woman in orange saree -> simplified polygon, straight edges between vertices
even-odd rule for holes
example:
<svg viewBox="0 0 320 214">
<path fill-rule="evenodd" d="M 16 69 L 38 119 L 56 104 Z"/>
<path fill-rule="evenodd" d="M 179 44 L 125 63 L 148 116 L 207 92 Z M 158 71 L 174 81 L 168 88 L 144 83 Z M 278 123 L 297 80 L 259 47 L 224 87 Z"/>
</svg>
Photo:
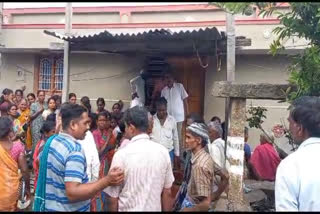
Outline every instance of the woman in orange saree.
<svg viewBox="0 0 320 214">
<path fill-rule="evenodd" d="M 30 110 L 28 107 L 28 103 L 26 99 L 24 98 L 22 98 L 18 106 L 18 111 L 20 115 L 17 119 L 21 122 L 20 123 L 21 126 L 26 128 L 25 141 L 26 148 L 27 150 L 31 150 L 32 146 L 32 141 L 31 128 L 29 124 L 30 120 Z"/>
<path fill-rule="evenodd" d="M 7 117 L 2 117 L 0 120 L 0 194 L 0 211 L 17 211 L 17 204 L 19 197 L 19 188 L 21 175 L 18 170 L 21 169 L 22 174 L 26 182 L 27 186 L 27 195 L 30 196 L 29 189 L 28 172 L 25 160 L 24 152 L 24 148 L 22 144 L 18 142 L 12 142 L 11 139 L 14 136 L 13 131 L 13 124 L 11 120 Z"/>
</svg>

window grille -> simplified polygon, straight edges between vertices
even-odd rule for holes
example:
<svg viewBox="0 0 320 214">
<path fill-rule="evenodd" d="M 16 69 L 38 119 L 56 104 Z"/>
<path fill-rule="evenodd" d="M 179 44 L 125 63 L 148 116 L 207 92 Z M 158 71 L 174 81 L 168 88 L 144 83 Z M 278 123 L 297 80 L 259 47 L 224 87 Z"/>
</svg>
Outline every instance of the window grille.
<svg viewBox="0 0 320 214">
<path fill-rule="evenodd" d="M 62 90 L 63 82 L 63 60 L 64 59 L 60 58 L 56 60 L 55 78 L 55 86 L 56 90 L 60 91 Z"/>
<path fill-rule="evenodd" d="M 38 85 L 39 90 L 44 90 L 49 91 L 55 88 L 57 92 L 58 91 L 62 91 L 63 85 L 63 58 L 61 57 L 55 57 L 51 56 L 53 57 L 40 57 L 39 76 L 39 81 Z"/>
<path fill-rule="evenodd" d="M 40 67 L 39 84 L 39 89 L 42 90 L 50 90 L 51 86 L 51 77 L 53 65 L 52 60 L 48 58 L 41 58 L 40 61 Z"/>
</svg>

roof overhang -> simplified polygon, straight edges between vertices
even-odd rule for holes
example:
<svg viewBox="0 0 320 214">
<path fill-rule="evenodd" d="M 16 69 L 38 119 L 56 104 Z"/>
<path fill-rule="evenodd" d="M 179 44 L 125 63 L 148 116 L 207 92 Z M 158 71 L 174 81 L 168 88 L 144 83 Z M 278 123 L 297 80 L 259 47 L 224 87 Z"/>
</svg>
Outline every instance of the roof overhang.
<svg viewBox="0 0 320 214">
<path fill-rule="evenodd" d="M 151 53 L 172 54 L 194 55 L 196 53 L 200 55 L 215 55 L 219 49 L 218 42 L 224 39 L 223 37 L 215 27 L 200 28 L 200 27 L 192 30 L 179 28 L 163 29 L 121 29 L 121 31 L 112 29 L 100 32 L 78 35 L 73 34 L 68 36 L 63 34 L 52 31 L 44 30 L 44 33 L 66 41 L 70 42 L 70 51 L 95 51 L 111 53 L 134 54 L 147 54 Z"/>
</svg>

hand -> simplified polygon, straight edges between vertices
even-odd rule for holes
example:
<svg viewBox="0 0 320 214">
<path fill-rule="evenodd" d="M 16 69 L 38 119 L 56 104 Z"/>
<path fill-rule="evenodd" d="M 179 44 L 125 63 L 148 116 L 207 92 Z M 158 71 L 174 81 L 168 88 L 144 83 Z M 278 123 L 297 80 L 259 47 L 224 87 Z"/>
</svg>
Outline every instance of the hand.
<svg viewBox="0 0 320 214">
<path fill-rule="evenodd" d="M 22 89 L 20 90 L 25 91 L 26 87 L 25 85 L 20 88 Z"/>
<path fill-rule="evenodd" d="M 44 106 L 42 105 L 40 105 L 40 109 L 39 112 L 43 112 L 44 110 Z"/>
<path fill-rule="evenodd" d="M 113 167 L 115 168 L 110 169 L 106 177 L 105 176 L 108 186 L 117 186 L 121 184 L 123 182 L 124 178 L 124 171 L 118 167 Z"/>
</svg>

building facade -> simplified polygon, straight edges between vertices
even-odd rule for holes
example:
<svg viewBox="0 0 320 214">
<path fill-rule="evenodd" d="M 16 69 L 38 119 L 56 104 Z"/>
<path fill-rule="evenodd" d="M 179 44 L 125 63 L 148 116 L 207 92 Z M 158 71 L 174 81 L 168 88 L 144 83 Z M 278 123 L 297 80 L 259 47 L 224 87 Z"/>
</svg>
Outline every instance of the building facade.
<svg viewBox="0 0 320 214">
<path fill-rule="evenodd" d="M 48 30 L 63 33 L 64 29 L 65 8 L 21 8 L 17 9 L 3 9 L 1 35 L 0 41 L 1 45 L 0 89 L 7 87 L 14 89 L 26 85 L 26 92 L 35 92 L 40 89 L 49 90 L 55 87 L 58 91 L 62 89 L 63 69 L 63 41 L 45 34 L 43 30 Z M 225 12 L 217 7 L 199 3 L 192 5 L 142 6 L 100 7 L 73 7 L 72 33 L 78 35 L 90 34 L 107 30 L 117 33 L 132 33 L 142 29 L 154 29 L 161 28 L 177 30 L 191 30 L 209 27 L 215 27 L 220 31 L 225 31 Z M 89 96 L 92 100 L 92 104 L 95 108 L 95 102 L 98 97 L 103 97 L 106 101 L 106 106 L 109 110 L 113 103 L 121 99 L 127 107 L 131 99 L 130 80 L 138 75 L 144 62 L 144 56 L 139 55 L 129 56 L 115 53 L 72 52 L 70 58 L 70 92 L 76 93 L 78 97 Z M 263 18 L 258 16 L 258 8 L 251 16 L 236 15 L 236 36 L 244 36 L 251 39 L 252 43 L 250 47 L 244 47 L 236 51 L 236 82 L 258 82 L 286 83 L 288 78 L 287 67 L 290 63 L 290 58 L 284 54 L 274 57 L 268 55 L 269 46 L 275 37 L 271 31 L 280 24 L 276 17 Z M 208 57 L 202 60 L 197 57 L 196 54 L 190 58 L 195 66 L 208 65 L 203 68 L 204 76 L 201 92 L 193 96 L 198 96 L 202 112 L 206 121 L 210 120 L 212 116 L 218 116 L 224 120 L 225 103 L 223 98 L 216 98 L 211 95 L 211 89 L 214 81 L 221 81 L 226 79 L 226 55 Z M 288 104 L 274 101 L 248 100 L 247 105 L 262 106 L 268 108 L 267 119 L 264 125 L 267 130 L 277 123 L 281 123 L 279 117 L 286 121 L 287 113 L 286 109 Z M 292 38 L 286 42 L 287 54 L 293 54 L 302 49 L 307 42 L 301 39 Z M 249 143 L 253 146 L 257 145 L 259 140 L 259 131 L 250 128 L 249 137 Z M 288 4 L 282 3 L 278 8 L 284 12 L 289 10 Z M 194 91 L 190 85 L 188 93 L 193 95 Z M 196 76 L 197 70 L 190 75 Z"/>
</svg>

